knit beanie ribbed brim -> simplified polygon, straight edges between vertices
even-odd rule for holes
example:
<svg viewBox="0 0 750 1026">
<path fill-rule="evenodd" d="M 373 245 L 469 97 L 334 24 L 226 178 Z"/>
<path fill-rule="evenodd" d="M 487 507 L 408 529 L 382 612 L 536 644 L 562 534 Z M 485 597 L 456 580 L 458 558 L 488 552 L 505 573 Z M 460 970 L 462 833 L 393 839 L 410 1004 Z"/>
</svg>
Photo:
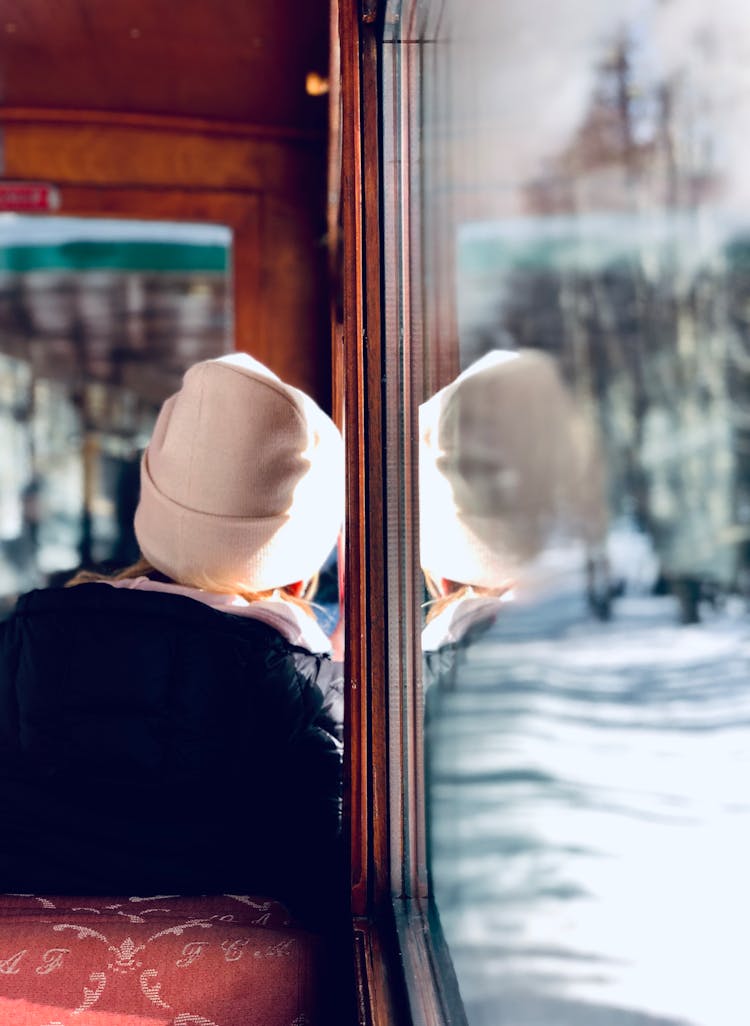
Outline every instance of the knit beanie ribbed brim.
<svg viewBox="0 0 750 1026">
<path fill-rule="evenodd" d="M 344 486 L 343 444 L 336 426 L 308 395 L 282 381 L 258 361 L 243 352 L 197 364 L 186 372 L 181 390 L 164 403 L 141 463 L 141 495 L 135 518 L 136 535 L 144 556 L 171 580 L 217 591 L 264 591 L 313 577 L 334 546 L 343 518 Z"/>
</svg>

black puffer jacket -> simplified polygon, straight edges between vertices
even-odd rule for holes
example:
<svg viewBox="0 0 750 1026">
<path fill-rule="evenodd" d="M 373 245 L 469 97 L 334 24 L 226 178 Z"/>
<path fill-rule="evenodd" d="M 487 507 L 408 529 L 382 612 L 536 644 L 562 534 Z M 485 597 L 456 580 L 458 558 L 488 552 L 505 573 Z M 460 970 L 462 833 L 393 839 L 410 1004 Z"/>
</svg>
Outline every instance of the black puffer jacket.
<svg viewBox="0 0 750 1026">
<path fill-rule="evenodd" d="M 275 630 L 255 620 L 225 614 L 185 597 L 91 584 L 68 589 L 33 592 L 20 600 L 15 612 L 0 630 L 0 891 L 99 894 L 255 893 L 280 897 L 303 915 L 324 908 L 336 883 L 340 818 L 342 682 L 335 663 L 288 644 Z"/>
</svg>

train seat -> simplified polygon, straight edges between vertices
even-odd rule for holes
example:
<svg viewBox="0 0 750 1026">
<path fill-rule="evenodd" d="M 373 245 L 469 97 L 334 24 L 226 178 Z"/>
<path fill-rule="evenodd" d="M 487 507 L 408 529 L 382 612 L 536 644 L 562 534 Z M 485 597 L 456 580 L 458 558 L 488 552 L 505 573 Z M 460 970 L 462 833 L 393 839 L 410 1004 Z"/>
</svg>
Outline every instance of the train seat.
<svg viewBox="0 0 750 1026">
<path fill-rule="evenodd" d="M 284 907 L 273 900 L 239 895 L 200 897 L 77 897 L 0 895 L 0 1022 L 5 1026 L 276 1026 L 317 1026 L 320 1022 L 321 938 L 295 924 Z"/>
</svg>

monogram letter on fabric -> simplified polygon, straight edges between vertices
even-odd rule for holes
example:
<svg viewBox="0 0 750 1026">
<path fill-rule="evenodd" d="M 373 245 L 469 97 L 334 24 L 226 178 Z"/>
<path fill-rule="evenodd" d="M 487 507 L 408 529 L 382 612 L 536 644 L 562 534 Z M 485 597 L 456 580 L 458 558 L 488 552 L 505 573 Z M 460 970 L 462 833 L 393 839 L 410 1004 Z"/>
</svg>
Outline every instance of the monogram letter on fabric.
<svg viewBox="0 0 750 1026">
<path fill-rule="evenodd" d="M 9 975 L 18 973 L 20 971 L 18 967 L 20 962 L 28 950 L 24 949 L 6 959 L 0 960 L 0 974 Z"/>
</svg>

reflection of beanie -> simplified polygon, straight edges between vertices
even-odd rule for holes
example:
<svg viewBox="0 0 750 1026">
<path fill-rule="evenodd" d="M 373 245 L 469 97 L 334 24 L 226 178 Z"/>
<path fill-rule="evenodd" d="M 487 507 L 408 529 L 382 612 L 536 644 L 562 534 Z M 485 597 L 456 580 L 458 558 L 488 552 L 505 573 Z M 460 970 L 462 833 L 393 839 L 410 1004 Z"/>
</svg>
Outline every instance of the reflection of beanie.
<svg viewBox="0 0 750 1026">
<path fill-rule="evenodd" d="M 517 353 L 497 350 L 487 354 L 420 407 L 420 472 L 421 564 L 433 577 L 497 588 L 537 555 L 553 534 L 570 530 L 588 537 L 600 533 L 604 513 L 599 479 L 592 472 L 593 439 L 583 426 L 552 358 L 540 352 L 525 350 Z"/>
<path fill-rule="evenodd" d="M 334 544 L 343 516 L 344 470 L 342 441 L 336 426 L 308 395 L 284 383 L 260 363 L 243 352 L 194 365 L 185 375 L 181 390 L 167 400 L 162 407 L 141 466 L 141 497 L 135 517 L 135 531 L 144 556 L 159 570 L 177 582 L 215 590 L 265 590 L 308 579 L 318 571 Z"/>
</svg>

